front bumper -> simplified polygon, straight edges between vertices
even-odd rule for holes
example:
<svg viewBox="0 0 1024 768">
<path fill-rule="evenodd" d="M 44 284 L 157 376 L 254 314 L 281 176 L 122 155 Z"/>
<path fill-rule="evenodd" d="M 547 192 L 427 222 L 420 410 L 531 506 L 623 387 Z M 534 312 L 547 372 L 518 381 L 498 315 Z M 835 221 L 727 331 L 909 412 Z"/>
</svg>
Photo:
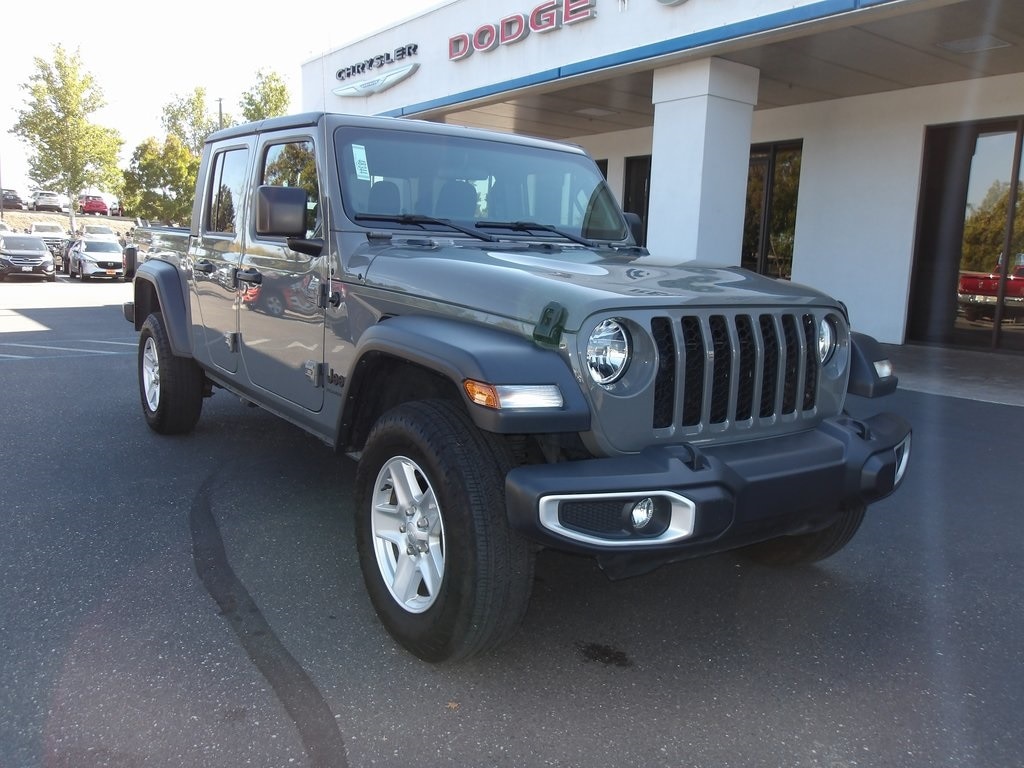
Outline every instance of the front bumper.
<svg viewBox="0 0 1024 768">
<path fill-rule="evenodd" d="M 49 278 L 55 276 L 55 268 L 53 262 L 46 262 L 30 264 L 21 264 L 9 262 L 5 260 L 0 260 L 0 276 L 6 277 L 11 276 L 21 276 L 30 277 L 32 276 Z"/>
<path fill-rule="evenodd" d="M 828 526 L 846 506 L 871 503 L 890 494 L 901 482 L 909 459 L 911 427 L 904 419 L 892 414 L 880 414 L 863 421 L 846 416 L 826 420 L 814 429 L 785 436 L 717 446 L 656 446 L 630 456 L 517 467 L 506 478 L 506 502 L 511 525 L 530 538 L 553 548 L 595 555 L 612 576 L 644 572 L 665 563 L 734 548 L 783 535 L 814 531 Z M 630 512 L 645 499 L 651 499 L 652 523 L 641 529 L 634 528 Z"/>
<path fill-rule="evenodd" d="M 83 260 L 80 262 L 82 272 L 86 278 L 103 278 L 122 279 L 124 275 L 123 263 L 115 262 L 105 262 L 97 263 Z"/>
</svg>

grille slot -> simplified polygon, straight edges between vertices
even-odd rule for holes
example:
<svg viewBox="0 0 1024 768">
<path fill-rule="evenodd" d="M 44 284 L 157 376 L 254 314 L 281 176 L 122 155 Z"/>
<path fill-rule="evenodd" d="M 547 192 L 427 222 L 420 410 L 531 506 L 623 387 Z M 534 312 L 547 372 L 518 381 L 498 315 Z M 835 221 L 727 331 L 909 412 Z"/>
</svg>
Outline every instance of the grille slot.
<svg viewBox="0 0 1024 768">
<path fill-rule="evenodd" d="M 812 312 L 763 312 L 739 312 L 652 318 L 651 329 L 658 355 L 651 426 L 657 429 L 680 426 L 685 434 L 697 435 L 707 430 L 720 434 L 739 425 L 748 428 L 760 420 L 762 425 L 797 419 L 816 408 L 822 371 L 816 357 L 818 317 Z"/>
<path fill-rule="evenodd" d="M 699 317 L 687 317 L 682 318 L 682 327 L 684 354 L 683 406 L 682 421 L 683 426 L 694 426 L 700 424 L 704 397 L 705 359 L 704 337 Z"/>
<path fill-rule="evenodd" d="M 672 426 L 675 390 L 676 350 L 670 319 L 663 317 L 652 318 L 651 330 L 658 353 L 658 367 L 655 384 L 655 400 L 652 425 L 656 429 Z"/>
<path fill-rule="evenodd" d="M 816 398 L 818 370 L 819 364 L 817 354 L 817 324 L 813 315 L 805 314 L 802 319 L 805 338 L 805 348 L 808 352 L 804 357 L 805 369 L 803 385 L 803 410 L 808 410 L 814 407 Z"/>
</svg>

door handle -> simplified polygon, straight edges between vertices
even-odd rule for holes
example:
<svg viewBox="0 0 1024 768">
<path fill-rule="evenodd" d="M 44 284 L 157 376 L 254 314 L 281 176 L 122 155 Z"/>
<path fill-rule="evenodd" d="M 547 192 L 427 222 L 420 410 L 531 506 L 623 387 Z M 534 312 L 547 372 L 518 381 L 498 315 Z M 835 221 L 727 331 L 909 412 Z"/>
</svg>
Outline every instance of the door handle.
<svg viewBox="0 0 1024 768">
<path fill-rule="evenodd" d="M 262 284 L 263 276 L 260 272 L 253 268 L 250 268 L 245 270 L 237 270 L 235 274 L 235 278 L 237 282 L 242 282 L 257 285 Z"/>
<path fill-rule="evenodd" d="M 196 272 L 200 272 L 206 274 L 212 274 L 215 270 L 215 265 L 205 259 L 194 263 L 193 270 Z"/>
</svg>

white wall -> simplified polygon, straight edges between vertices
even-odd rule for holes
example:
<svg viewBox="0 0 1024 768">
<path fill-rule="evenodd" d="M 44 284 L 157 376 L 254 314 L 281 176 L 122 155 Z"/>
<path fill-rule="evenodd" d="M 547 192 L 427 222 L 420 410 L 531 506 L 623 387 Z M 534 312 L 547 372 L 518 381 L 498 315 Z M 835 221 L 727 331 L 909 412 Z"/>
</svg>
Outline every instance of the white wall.
<svg viewBox="0 0 1024 768">
<path fill-rule="evenodd" d="M 822 289 L 847 303 L 854 327 L 888 343 L 903 343 L 905 335 L 924 135 L 928 125 L 1024 114 L 1024 74 L 991 78 L 758 112 L 754 112 L 753 143 L 803 139 L 803 149 L 792 279 Z"/>
</svg>

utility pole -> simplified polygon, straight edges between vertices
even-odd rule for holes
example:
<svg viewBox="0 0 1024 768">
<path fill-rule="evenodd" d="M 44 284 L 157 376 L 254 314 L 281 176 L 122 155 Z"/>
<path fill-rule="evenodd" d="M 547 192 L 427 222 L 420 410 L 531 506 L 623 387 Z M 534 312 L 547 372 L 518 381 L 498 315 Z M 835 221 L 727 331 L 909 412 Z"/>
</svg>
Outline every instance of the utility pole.
<svg viewBox="0 0 1024 768">
<path fill-rule="evenodd" d="M 223 116 L 222 103 L 223 99 L 222 96 L 217 98 L 218 104 L 218 128 L 221 129 L 223 128 Z"/>
</svg>

